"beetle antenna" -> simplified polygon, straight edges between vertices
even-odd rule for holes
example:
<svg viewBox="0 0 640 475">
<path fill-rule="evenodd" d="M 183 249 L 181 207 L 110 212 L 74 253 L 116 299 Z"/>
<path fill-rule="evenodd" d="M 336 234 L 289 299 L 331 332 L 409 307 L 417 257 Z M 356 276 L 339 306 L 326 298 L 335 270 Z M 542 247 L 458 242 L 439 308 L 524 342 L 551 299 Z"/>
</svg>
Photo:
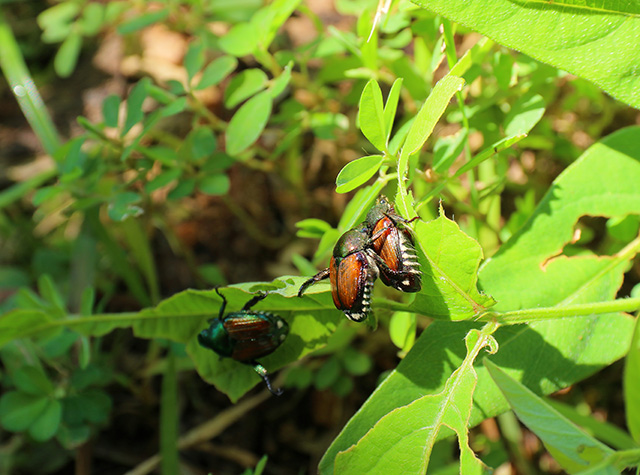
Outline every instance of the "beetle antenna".
<svg viewBox="0 0 640 475">
<path fill-rule="evenodd" d="M 219 318 L 222 319 L 224 315 L 224 311 L 226 307 L 227 303 L 227 301 L 225 297 L 220 292 L 217 286 L 214 289 L 219 296 L 221 297 L 222 301 L 222 305 L 219 312 Z"/>
<path fill-rule="evenodd" d="M 390 215 L 384 212 L 383 211 L 384 216 L 385 216 L 395 224 L 397 224 L 397 222 L 400 222 L 405 225 L 409 224 L 419 219 L 419 216 L 416 216 L 410 219 L 403 218 L 402 216 L 396 215 Z"/>
<path fill-rule="evenodd" d="M 274 390 L 271 384 L 267 370 L 260 364 L 255 361 L 252 362 L 253 368 L 256 372 L 264 381 L 269 391 L 276 396 L 280 396 L 284 391 L 280 388 Z"/>
</svg>

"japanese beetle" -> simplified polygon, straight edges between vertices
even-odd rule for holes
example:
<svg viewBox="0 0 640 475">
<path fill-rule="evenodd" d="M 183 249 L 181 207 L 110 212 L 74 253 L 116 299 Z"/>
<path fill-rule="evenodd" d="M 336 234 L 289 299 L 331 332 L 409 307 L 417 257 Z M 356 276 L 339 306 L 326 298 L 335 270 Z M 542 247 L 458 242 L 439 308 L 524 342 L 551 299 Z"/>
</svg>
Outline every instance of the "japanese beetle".
<svg viewBox="0 0 640 475">
<path fill-rule="evenodd" d="M 362 224 L 344 233 L 335 245 L 329 267 L 323 270 L 302 284 L 297 295 L 301 298 L 305 290 L 311 285 L 326 278 L 330 278 L 332 296 L 335 306 L 340 310 L 351 320 L 358 322 L 365 320 L 371 312 L 371 294 L 374 282 L 379 274 L 378 263 L 380 259 L 373 251 L 371 247 L 373 243 L 367 223 Z M 379 235 L 384 234 L 384 229 Z"/>
<path fill-rule="evenodd" d="M 264 380 L 269 391 L 276 395 L 281 395 L 282 389 L 273 390 L 267 371 L 256 359 L 272 353 L 285 339 L 289 331 L 289 327 L 286 321 L 277 315 L 267 312 L 251 310 L 254 305 L 265 298 L 268 294 L 263 292 L 258 294 L 248 301 L 240 311 L 224 315 L 227 302 L 225 297 L 216 288 L 215 290 L 222 299 L 222 305 L 220 309 L 218 318 L 209 320 L 209 327 L 201 331 L 198 336 L 198 341 L 201 346 L 212 350 L 223 357 L 228 357 L 245 364 L 252 366 L 258 375 Z"/>
<path fill-rule="evenodd" d="M 372 235 L 375 236 L 383 230 L 382 234 L 373 241 L 373 249 L 387 266 L 380 266 L 380 278 L 384 284 L 405 292 L 418 292 L 421 288 L 421 273 L 412 236 L 408 228 L 403 226 L 418 218 L 407 220 L 397 214 L 391 202 L 384 196 L 380 196 L 367 214 L 366 221 Z"/>
</svg>

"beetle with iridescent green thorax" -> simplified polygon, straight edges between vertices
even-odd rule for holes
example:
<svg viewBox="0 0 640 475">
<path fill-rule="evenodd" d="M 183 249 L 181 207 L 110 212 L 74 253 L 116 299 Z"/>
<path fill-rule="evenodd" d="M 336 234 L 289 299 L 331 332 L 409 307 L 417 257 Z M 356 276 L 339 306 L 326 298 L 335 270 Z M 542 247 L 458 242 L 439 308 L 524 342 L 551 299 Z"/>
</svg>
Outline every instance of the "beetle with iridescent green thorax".
<svg viewBox="0 0 640 475">
<path fill-rule="evenodd" d="M 241 310 L 224 315 L 227 302 L 225 297 L 216 288 L 215 290 L 222 299 L 222 305 L 220 309 L 218 318 L 209 320 L 209 327 L 201 331 L 198 337 L 198 341 L 201 346 L 212 350 L 223 357 L 228 357 L 245 364 L 250 365 L 265 382 L 269 391 L 276 395 L 281 395 L 282 389 L 273 390 L 267 371 L 256 359 L 270 354 L 278 348 L 288 335 L 289 327 L 286 321 L 279 316 L 269 312 L 250 310 L 253 306 L 266 297 L 268 293 L 262 292 L 255 296 L 245 304 Z"/>
</svg>

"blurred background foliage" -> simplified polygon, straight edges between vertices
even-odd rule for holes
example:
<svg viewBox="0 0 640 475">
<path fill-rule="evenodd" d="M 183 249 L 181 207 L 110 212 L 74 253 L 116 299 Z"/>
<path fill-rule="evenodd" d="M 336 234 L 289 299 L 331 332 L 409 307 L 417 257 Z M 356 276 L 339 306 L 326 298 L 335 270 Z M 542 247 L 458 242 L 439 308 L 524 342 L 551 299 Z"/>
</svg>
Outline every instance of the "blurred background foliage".
<svg viewBox="0 0 640 475">
<path fill-rule="evenodd" d="M 414 196 L 422 197 L 441 184 L 437 197 L 465 232 L 479 241 L 487 258 L 525 222 L 555 177 L 598 139 L 625 126 L 640 123 L 640 113 L 606 95 L 597 86 L 479 36 L 409 2 L 398 0 L 375 27 L 377 2 L 369 0 L 288 0 L 142 1 L 33 1 L 0 3 L 3 28 L 10 27 L 45 105 L 17 103 L 7 81 L 0 84 L 0 313 L 23 307 L 82 315 L 136 311 L 184 289 L 272 279 L 284 275 L 310 275 L 324 265 L 339 233 L 339 221 L 354 194 L 352 186 L 336 191 L 336 176 L 352 160 L 377 153 L 358 130 L 358 101 L 369 78 L 377 79 L 385 98 L 396 78 L 403 78 L 394 131 L 401 131 L 454 61 L 473 48 L 473 61 L 465 72 L 464 112 L 450 107 L 421 153 L 410 164 Z M 173 364 L 180 382 L 174 410 L 180 413 L 180 434 L 197 427 L 193 442 L 184 442 L 181 461 L 183 473 L 203 473 L 215 463 L 216 473 L 236 473 L 268 454 L 271 473 L 315 472 L 319 459 L 339 430 L 415 341 L 415 322 L 399 314 L 392 321 L 383 313 L 380 320 L 392 331 L 372 332 L 343 323 L 325 348 L 285 371 L 286 397 L 268 399 L 259 411 L 250 409 L 266 397 L 257 391 L 232 411 L 228 399 L 198 378 L 182 344 L 135 339 L 127 330 L 91 339 L 68 330 L 43 341 L 15 340 L 0 348 L 3 422 L 0 473 L 68 473 L 75 464 L 77 473 L 114 473 L 147 473 L 140 463 L 157 452 L 162 373 Z M 478 447 L 490 447 L 494 459 L 506 463 L 513 452 L 522 473 L 560 473 L 560 468 L 515 421 L 504 415 L 497 423 L 517 434 L 500 443 L 495 420 L 485 421 L 476 434 Z M 584 218 L 578 223 L 579 237 L 564 253 L 613 254 L 638 233 L 638 218 Z M 620 367 L 615 366 L 567 391 L 563 397 L 622 424 L 620 393 L 609 389 L 619 383 Z M 470 175 L 454 176 L 464 159 L 517 132 L 521 119 L 530 125 L 528 135 L 474 170 L 477 186 L 469 186 Z M 425 201 L 418 212 L 425 221 L 437 217 L 439 200 Z M 626 295 L 640 279 L 637 261 L 620 295 Z M 40 418 L 6 416 L 17 407 L 40 414 Z M 453 456 L 449 445 L 442 449 L 441 467 Z"/>
</svg>

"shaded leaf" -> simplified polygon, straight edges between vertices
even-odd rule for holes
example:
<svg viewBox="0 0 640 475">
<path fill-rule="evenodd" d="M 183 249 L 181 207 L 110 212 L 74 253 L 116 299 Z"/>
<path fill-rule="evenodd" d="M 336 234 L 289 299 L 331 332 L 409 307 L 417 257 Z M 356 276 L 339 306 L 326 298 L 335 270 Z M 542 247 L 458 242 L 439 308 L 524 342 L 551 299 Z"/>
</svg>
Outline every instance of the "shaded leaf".
<svg viewBox="0 0 640 475">
<path fill-rule="evenodd" d="M 502 392 L 519 419 L 523 423 L 542 440 L 546 447 L 558 462 L 567 472 L 572 473 L 587 469 L 603 460 L 608 456 L 613 454 L 613 450 L 585 433 L 550 406 L 524 385 L 510 377 L 491 361 L 485 360 L 485 364 L 492 378 Z M 614 468 L 610 467 L 600 473 L 614 475 L 620 472 Z"/>
<path fill-rule="evenodd" d="M 236 58 L 232 56 L 223 56 L 218 58 L 209 64 L 204 70 L 200 80 L 195 89 L 198 90 L 204 89 L 211 86 L 217 85 L 233 71 L 236 69 L 238 63 Z"/>
<path fill-rule="evenodd" d="M 239 108 L 230 121 L 226 131 L 226 151 L 231 155 L 237 155 L 252 145 L 258 138 L 264 129 L 271 113 L 272 105 L 272 98 L 268 91 L 264 91 L 249 100 Z"/>
<path fill-rule="evenodd" d="M 226 88 L 224 95 L 224 100 L 226 108 L 233 108 L 240 103 L 249 97 L 266 88 L 268 80 L 267 75 L 261 69 L 253 68 L 245 70 L 233 77 Z"/>
</svg>

